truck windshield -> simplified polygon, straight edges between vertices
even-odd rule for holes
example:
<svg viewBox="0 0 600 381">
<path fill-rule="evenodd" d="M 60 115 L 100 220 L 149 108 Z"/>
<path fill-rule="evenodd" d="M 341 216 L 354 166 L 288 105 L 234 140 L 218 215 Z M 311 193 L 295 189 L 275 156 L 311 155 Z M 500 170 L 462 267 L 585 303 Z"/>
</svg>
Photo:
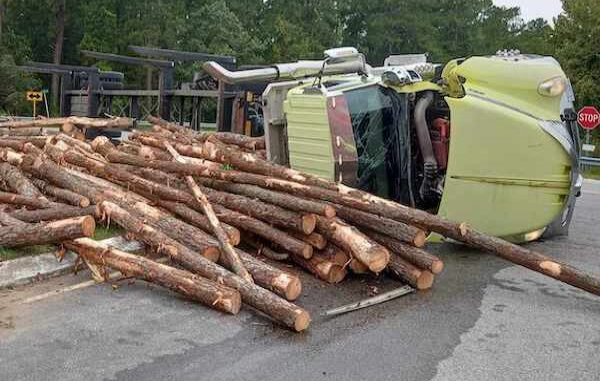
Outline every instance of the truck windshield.
<svg viewBox="0 0 600 381">
<path fill-rule="evenodd" d="M 359 188 L 385 198 L 393 199 L 409 205 L 414 205 L 410 183 L 410 149 L 408 107 L 408 102 L 405 94 L 400 94 L 390 89 L 376 85 L 368 87 L 344 92 L 347 103 L 353 130 L 358 159 L 357 184 Z"/>
</svg>

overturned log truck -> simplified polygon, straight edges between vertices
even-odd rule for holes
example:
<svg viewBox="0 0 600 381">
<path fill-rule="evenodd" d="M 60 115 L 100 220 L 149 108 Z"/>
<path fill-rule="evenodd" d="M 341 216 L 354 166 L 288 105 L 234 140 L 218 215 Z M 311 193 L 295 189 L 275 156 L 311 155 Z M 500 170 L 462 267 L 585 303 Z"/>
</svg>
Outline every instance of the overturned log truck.
<svg viewBox="0 0 600 381">
<path fill-rule="evenodd" d="M 365 57 L 352 47 L 327 50 L 323 61 L 303 61 L 232 73 L 214 62 L 205 63 L 204 69 L 219 80 L 232 84 L 262 81 L 270 83 L 263 94 L 263 108 L 268 159 L 329 180 L 334 180 L 404 204 L 431 212 L 455 221 L 463 221 L 483 232 L 519 243 L 567 233 L 574 207 L 582 182 L 578 167 L 579 145 L 573 109 L 574 95 L 568 79 L 554 58 L 520 54 L 513 51 L 500 51 L 496 55 L 453 60 L 445 65 L 427 63 L 424 55 L 390 56 L 381 67 L 373 68 L 366 64 Z"/>
</svg>

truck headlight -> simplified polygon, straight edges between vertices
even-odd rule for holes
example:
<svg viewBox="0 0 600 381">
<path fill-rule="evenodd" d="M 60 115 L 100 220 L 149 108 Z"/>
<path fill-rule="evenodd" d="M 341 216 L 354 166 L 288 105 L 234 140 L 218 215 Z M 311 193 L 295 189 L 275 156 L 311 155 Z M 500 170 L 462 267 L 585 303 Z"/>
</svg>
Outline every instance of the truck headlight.
<svg viewBox="0 0 600 381">
<path fill-rule="evenodd" d="M 566 81 L 564 77 L 556 77 L 549 80 L 543 82 L 539 85 L 538 89 L 538 93 L 543 96 L 554 97 L 561 96 L 565 92 L 566 88 Z"/>
</svg>

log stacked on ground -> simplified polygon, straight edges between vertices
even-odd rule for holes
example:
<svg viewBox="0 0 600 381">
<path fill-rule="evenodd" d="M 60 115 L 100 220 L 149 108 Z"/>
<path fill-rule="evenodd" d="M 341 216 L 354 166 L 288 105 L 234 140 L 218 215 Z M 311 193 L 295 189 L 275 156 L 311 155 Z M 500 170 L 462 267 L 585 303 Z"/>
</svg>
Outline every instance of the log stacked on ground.
<svg viewBox="0 0 600 381">
<path fill-rule="evenodd" d="M 5 211 L 0 214 L 0 238 L 12 245 L 29 245 L 41 241 L 38 236 L 62 221 L 81 217 L 116 223 L 156 252 L 168 257 L 187 270 L 161 267 L 137 256 L 98 246 L 85 240 L 73 241 L 73 237 L 53 238 L 52 242 L 68 242 L 88 263 L 104 265 L 142 279 L 162 285 L 222 311 L 236 314 L 235 292 L 247 304 L 285 326 L 298 331 L 306 329 L 310 320 L 309 313 L 288 301 L 299 298 L 302 288 L 300 277 L 278 266 L 295 266 L 332 285 L 342 282 L 350 273 L 390 275 L 421 290 L 429 289 L 444 263 L 424 248 L 426 235 L 431 231 L 485 250 L 596 294 L 600 294 L 600 284 L 597 279 L 541 254 L 477 232 L 465 224 L 450 221 L 333 182 L 277 165 L 261 159 L 265 140 L 224 133 L 199 133 L 154 118 L 153 132 L 134 131 L 122 145 L 116 145 L 103 137 L 87 143 L 62 133 L 51 137 L 11 137 L 0 142 L 0 182 L 5 192 L 0 194 Z M 74 129 L 87 128 L 88 120 L 69 120 Z M 96 125 L 109 123 L 101 120 Z"/>
</svg>

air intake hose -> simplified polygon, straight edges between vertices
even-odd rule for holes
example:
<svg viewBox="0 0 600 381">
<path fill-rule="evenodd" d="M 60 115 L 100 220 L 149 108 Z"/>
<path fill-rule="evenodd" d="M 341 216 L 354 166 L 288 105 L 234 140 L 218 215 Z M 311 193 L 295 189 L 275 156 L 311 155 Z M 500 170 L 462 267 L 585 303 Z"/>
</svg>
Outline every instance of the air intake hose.
<svg viewBox="0 0 600 381">
<path fill-rule="evenodd" d="M 427 92 L 417 101 L 414 112 L 414 118 L 416 127 L 417 137 L 424 163 L 423 176 L 423 181 L 419 190 L 419 194 L 424 201 L 428 200 L 435 192 L 434 187 L 437 174 L 438 166 L 434 153 L 426 117 L 427 110 L 434 101 L 434 94 L 431 92 Z"/>
</svg>

